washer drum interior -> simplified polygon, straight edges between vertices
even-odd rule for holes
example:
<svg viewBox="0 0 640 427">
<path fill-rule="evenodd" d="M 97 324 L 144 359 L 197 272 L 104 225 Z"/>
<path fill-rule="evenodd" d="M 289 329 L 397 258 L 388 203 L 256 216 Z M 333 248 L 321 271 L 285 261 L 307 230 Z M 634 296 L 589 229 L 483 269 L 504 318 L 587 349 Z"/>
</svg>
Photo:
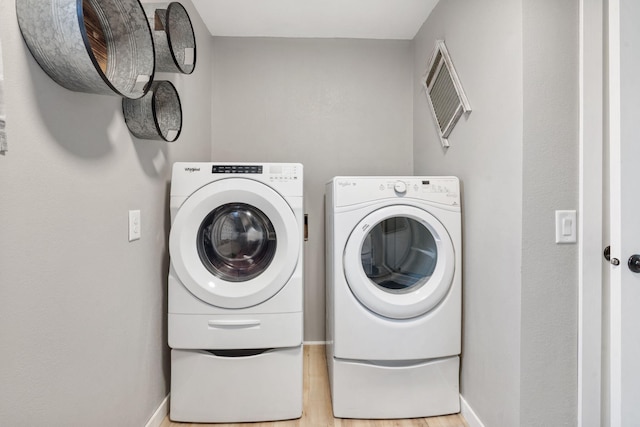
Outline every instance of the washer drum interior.
<svg viewBox="0 0 640 427">
<path fill-rule="evenodd" d="M 138 98 L 144 95 L 152 82 L 155 68 L 155 55 L 152 35 L 144 9 L 138 0 L 16 0 L 17 17 L 22 35 L 30 51 L 43 70 L 55 81 L 62 86 L 73 91 Z"/>
<path fill-rule="evenodd" d="M 191 21 L 185 8 L 177 2 L 169 3 L 148 3 L 143 6 L 153 32 L 156 58 L 156 69 L 160 72 L 166 72 L 190 74 L 194 71 L 196 60 L 196 43 L 195 36 Z"/>
<path fill-rule="evenodd" d="M 152 83 L 147 95 L 139 99 L 123 99 L 123 111 L 126 124 L 132 134 L 138 138 L 174 142 L 179 136 L 182 125 L 182 113 L 180 100 L 177 91 L 172 83 L 168 81 L 156 81 Z"/>
</svg>

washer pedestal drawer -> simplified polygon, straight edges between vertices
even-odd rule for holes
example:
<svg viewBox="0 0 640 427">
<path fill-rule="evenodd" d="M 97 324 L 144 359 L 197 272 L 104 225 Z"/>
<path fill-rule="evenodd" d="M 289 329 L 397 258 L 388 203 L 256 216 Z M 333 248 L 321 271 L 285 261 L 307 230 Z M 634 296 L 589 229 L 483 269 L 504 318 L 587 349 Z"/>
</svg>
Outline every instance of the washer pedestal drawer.
<svg viewBox="0 0 640 427">
<path fill-rule="evenodd" d="M 171 348 L 180 349 L 233 349 L 262 348 L 287 348 L 301 345 L 303 338 L 303 317 L 302 312 L 293 312 L 289 313 L 231 314 L 219 315 L 197 314 L 180 314 L 168 313 L 168 343 Z"/>
<path fill-rule="evenodd" d="M 221 422 L 231 423 L 279 420 L 299 418 L 302 414 L 303 388 L 303 353 L 302 346 L 291 348 L 272 349 L 257 355 L 245 356 L 219 356 L 203 350 L 171 350 L 171 374 L 170 419 L 174 421 L 210 423 Z"/>
<path fill-rule="evenodd" d="M 331 387 L 334 416 L 341 418 L 384 419 L 407 418 L 437 416 L 460 412 L 459 387 L 459 356 L 454 356 L 415 364 L 403 363 L 380 364 L 340 359 L 332 359 Z"/>
</svg>

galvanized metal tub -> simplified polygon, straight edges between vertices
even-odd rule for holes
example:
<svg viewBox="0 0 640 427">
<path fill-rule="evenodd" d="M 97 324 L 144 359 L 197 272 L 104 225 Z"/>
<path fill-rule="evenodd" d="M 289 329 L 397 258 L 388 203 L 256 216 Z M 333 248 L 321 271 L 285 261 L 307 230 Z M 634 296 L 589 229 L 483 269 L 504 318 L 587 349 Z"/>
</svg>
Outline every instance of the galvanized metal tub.
<svg viewBox="0 0 640 427">
<path fill-rule="evenodd" d="M 182 126 L 182 112 L 180 98 L 173 84 L 168 81 L 154 81 L 146 95 L 139 99 L 123 99 L 122 106 L 126 124 L 132 134 L 140 139 L 161 140 L 168 142 L 174 142 L 180 135 Z"/>
<path fill-rule="evenodd" d="M 147 3 L 143 6 L 146 12 L 151 27 L 153 31 L 156 54 L 156 70 L 160 72 L 166 72 L 190 74 L 194 71 L 196 62 L 196 42 L 193 27 L 188 13 L 181 3 L 175 2 L 169 3 Z"/>
<path fill-rule="evenodd" d="M 155 55 L 152 35 L 144 9 L 138 0 L 16 0 L 16 9 L 21 33 L 30 51 L 43 70 L 55 81 L 62 86 L 73 91 L 138 98 L 144 95 L 152 82 L 155 68 Z"/>
</svg>

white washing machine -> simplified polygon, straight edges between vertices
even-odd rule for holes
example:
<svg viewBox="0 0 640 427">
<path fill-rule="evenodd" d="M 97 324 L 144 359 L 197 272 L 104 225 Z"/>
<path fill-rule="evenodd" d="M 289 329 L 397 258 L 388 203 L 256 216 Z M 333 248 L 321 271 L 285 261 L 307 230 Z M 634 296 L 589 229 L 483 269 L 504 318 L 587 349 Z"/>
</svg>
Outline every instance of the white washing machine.
<svg viewBox="0 0 640 427">
<path fill-rule="evenodd" d="M 171 349 L 171 384 L 170 417 L 174 421 L 197 422 L 244 422 L 299 418 L 302 412 L 303 268 L 303 168 L 301 164 L 259 163 L 176 163 L 173 167 L 170 195 L 171 229 L 169 241 L 170 267 L 168 282 L 168 342 Z"/>
<path fill-rule="evenodd" d="M 336 177 L 326 186 L 327 334 L 327 358 L 334 416 L 344 418 L 405 418 L 435 416 L 459 412 L 459 355 L 461 351 L 461 218 L 459 180 L 454 177 Z"/>
</svg>

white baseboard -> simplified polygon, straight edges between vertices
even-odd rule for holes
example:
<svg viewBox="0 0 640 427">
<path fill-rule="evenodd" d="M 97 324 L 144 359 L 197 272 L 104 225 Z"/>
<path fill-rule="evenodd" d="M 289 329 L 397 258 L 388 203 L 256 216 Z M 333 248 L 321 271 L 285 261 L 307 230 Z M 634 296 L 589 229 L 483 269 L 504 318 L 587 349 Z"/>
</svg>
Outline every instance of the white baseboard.
<svg viewBox="0 0 640 427">
<path fill-rule="evenodd" d="M 169 411 L 169 396 L 168 394 L 146 424 L 145 427 L 159 427 L 162 423 L 164 419 L 167 415 Z"/>
<path fill-rule="evenodd" d="M 304 341 L 303 344 L 306 345 L 325 345 L 328 343 L 325 341 Z"/>
<path fill-rule="evenodd" d="M 467 422 L 470 427 L 484 427 L 484 425 L 476 414 L 466 401 L 462 395 L 460 396 L 461 406 L 461 413 Z"/>
</svg>

